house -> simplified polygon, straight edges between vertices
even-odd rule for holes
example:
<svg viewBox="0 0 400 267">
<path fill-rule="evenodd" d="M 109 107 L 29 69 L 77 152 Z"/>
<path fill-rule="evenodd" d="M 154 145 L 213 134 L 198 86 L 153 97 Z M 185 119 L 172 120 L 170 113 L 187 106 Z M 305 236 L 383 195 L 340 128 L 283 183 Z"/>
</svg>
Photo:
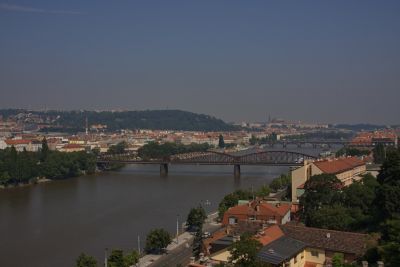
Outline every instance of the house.
<svg viewBox="0 0 400 267">
<path fill-rule="evenodd" d="M 268 263 L 274 266 L 295 267 L 303 267 L 305 264 L 305 254 L 306 244 L 298 240 L 291 238 L 287 236 L 283 236 L 278 239 L 274 241 L 263 247 L 256 257 L 263 262 Z"/>
<path fill-rule="evenodd" d="M 292 203 L 299 203 L 299 198 L 304 192 L 304 184 L 311 176 L 321 174 L 333 174 L 341 181 L 344 186 L 350 185 L 353 181 L 357 181 L 361 179 L 362 175 L 366 173 L 366 163 L 362 160 L 356 157 L 341 157 L 341 158 L 318 160 L 314 161 L 304 161 L 303 166 L 296 169 L 292 170 L 291 174 L 292 178 Z"/>
<path fill-rule="evenodd" d="M 256 199 L 256 200 L 249 202 L 246 204 L 239 205 L 229 208 L 224 214 L 222 222 L 224 226 L 237 224 L 240 221 L 245 221 L 249 220 L 254 221 L 260 221 L 266 224 L 284 224 L 290 221 L 290 216 L 291 204 L 287 203 L 270 203 L 264 200 Z"/>
<path fill-rule="evenodd" d="M 310 266 L 321 267 L 332 263 L 332 258 L 335 253 L 339 253 L 343 255 L 345 263 L 351 263 L 363 256 L 366 250 L 366 243 L 369 237 L 365 234 L 331 230 L 317 228 L 307 227 L 293 223 L 280 226 L 285 235 L 286 236 L 299 241 L 303 242 L 306 246 L 304 253 L 306 263 Z"/>
<path fill-rule="evenodd" d="M 63 146 L 59 149 L 62 152 L 75 152 L 84 151 L 86 150 L 85 146 L 78 144 L 67 144 Z"/>
<path fill-rule="evenodd" d="M 37 140 L 23 139 L 6 139 L 5 142 L 8 148 L 14 147 L 16 150 L 17 151 L 21 152 L 25 149 L 27 151 L 36 152 L 40 150 L 41 146 L 41 142 Z"/>
<path fill-rule="evenodd" d="M 225 231 L 221 231 L 214 233 L 213 237 L 208 240 L 204 241 L 204 247 L 206 248 L 205 253 L 213 262 L 221 263 L 225 263 L 229 262 L 231 255 L 229 251 L 229 247 L 240 237 L 238 236 L 231 236 L 227 235 Z M 254 237 L 256 239 L 264 246 L 265 246 L 279 238 L 284 235 L 283 231 L 280 229 L 278 225 L 274 225 L 269 227 L 259 230 Z"/>
</svg>

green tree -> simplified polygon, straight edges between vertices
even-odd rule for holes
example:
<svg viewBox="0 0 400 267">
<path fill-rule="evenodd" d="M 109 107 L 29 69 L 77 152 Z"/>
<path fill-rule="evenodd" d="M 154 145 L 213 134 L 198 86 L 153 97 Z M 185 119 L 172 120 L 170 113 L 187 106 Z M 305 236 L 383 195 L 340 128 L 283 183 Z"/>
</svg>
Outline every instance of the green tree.
<svg viewBox="0 0 400 267">
<path fill-rule="evenodd" d="M 116 250 L 113 250 L 108 258 L 108 266 L 111 267 L 125 267 L 124 264 L 124 260 L 123 251 L 118 249 L 114 249 Z"/>
<path fill-rule="evenodd" d="M 379 164 L 383 163 L 386 157 L 386 150 L 383 144 L 377 144 L 373 150 L 373 154 L 374 162 L 378 164 Z"/>
<path fill-rule="evenodd" d="M 110 146 L 108 150 L 108 153 L 113 154 L 123 154 L 125 153 L 128 146 L 127 142 L 123 141 L 115 145 Z"/>
<path fill-rule="evenodd" d="M 198 228 L 197 229 L 194 237 L 193 244 L 193 256 L 197 258 L 199 257 L 199 255 L 202 251 L 203 238 L 202 235 L 203 231 L 202 230 L 202 226 Z"/>
<path fill-rule="evenodd" d="M 270 192 L 271 194 L 271 189 L 268 185 L 264 185 L 262 186 L 257 190 L 256 195 L 259 197 L 265 197 L 269 196 Z"/>
<path fill-rule="evenodd" d="M 316 210 L 312 210 L 308 215 L 307 226 L 326 229 L 339 230 L 343 231 L 350 230 L 350 226 L 354 223 L 354 219 L 349 212 L 348 209 L 338 204 L 331 206 L 325 205 L 320 208 Z"/>
<path fill-rule="evenodd" d="M 150 232 L 146 238 L 146 243 L 145 248 L 146 252 L 151 253 L 159 253 L 168 246 L 171 242 L 171 237 L 169 233 L 166 230 L 162 229 L 155 229 L 151 231 Z"/>
<path fill-rule="evenodd" d="M 257 142 L 258 140 L 253 134 L 249 140 L 250 145 L 255 145 Z"/>
<path fill-rule="evenodd" d="M 140 256 L 138 252 L 139 251 L 133 250 L 132 252 L 127 254 L 128 255 L 124 255 L 124 260 L 123 258 L 124 263 L 124 267 L 129 267 L 135 265 L 139 262 Z"/>
<path fill-rule="evenodd" d="M 40 161 L 42 162 L 46 161 L 47 158 L 49 154 L 49 149 L 47 141 L 48 140 L 44 137 L 42 140 L 42 146 L 40 152 Z"/>
<path fill-rule="evenodd" d="M 229 249 L 231 256 L 232 257 L 228 260 L 236 266 L 245 267 L 243 266 L 250 267 L 257 266 L 260 264 L 257 260 L 257 253 L 262 249 L 262 244 L 257 240 L 252 238 L 252 235 L 245 233 L 240 238 L 240 240 L 232 244 L 232 245 Z"/>
<path fill-rule="evenodd" d="M 341 253 L 334 253 L 333 257 L 332 258 L 332 267 L 343 267 L 344 261 L 344 255 Z"/>
<path fill-rule="evenodd" d="M 203 207 L 201 205 L 196 208 L 192 208 L 189 213 L 187 219 L 187 224 L 189 228 L 190 229 L 194 229 L 201 228 L 204 222 L 204 221 L 207 217 L 206 213 Z"/>
<path fill-rule="evenodd" d="M 218 210 L 220 219 L 222 218 L 226 210 L 227 210 L 231 207 L 237 205 L 239 200 L 249 200 L 253 198 L 253 193 L 249 191 L 243 190 L 236 190 L 236 191 L 225 196 L 219 204 Z"/>
<path fill-rule="evenodd" d="M 224 138 L 222 134 L 220 134 L 219 137 L 218 147 L 220 148 L 224 148 L 225 146 Z"/>
<path fill-rule="evenodd" d="M 327 174 L 318 174 L 310 177 L 305 184 L 304 188 L 305 190 L 304 194 L 300 197 L 301 217 L 307 226 L 314 224 L 311 220 L 316 217 L 316 212 L 324 206 L 326 205 L 330 206 L 336 203 L 341 203 L 342 197 L 340 191 L 342 185 L 339 179 L 335 175 Z"/>
<path fill-rule="evenodd" d="M 91 256 L 84 254 L 86 253 L 81 253 L 77 259 L 76 262 L 76 267 L 97 267 L 97 262 L 95 258 Z"/>
</svg>

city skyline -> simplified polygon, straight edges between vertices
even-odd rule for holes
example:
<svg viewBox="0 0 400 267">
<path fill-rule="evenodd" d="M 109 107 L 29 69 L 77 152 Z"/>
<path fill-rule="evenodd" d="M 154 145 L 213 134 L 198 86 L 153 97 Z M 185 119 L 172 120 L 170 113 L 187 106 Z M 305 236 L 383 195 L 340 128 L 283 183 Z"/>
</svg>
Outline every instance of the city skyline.
<svg viewBox="0 0 400 267">
<path fill-rule="evenodd" d="M 128 1 L 119 2 L 97 1 L 95 5 L 78 1 L 52 1 L 40 0 L 33 3 L 26 1 L 0 1 L 0 29 L 2 33 L 0 72 L 1 108 L 55 109 L 122 109 L 127 110 L 176 109 L 211 115 L 226 121 L 265 121 L 267 114 L 289 120 L 306 122 L 399 124 L 400 70 L 400 37 L 397 33 L 400 24 L 398 13 L 400 5 L 397 1 L 387 1 L 383 4 L 370 1 L 357 2 L 339 1 L 328 3 L 306 1 L 301 4 L 255 2 L 251 3 L 224 1 L 216 3 L 212 1 L 193 2 L 173 1 L 138 2 Z"/>
</svg>

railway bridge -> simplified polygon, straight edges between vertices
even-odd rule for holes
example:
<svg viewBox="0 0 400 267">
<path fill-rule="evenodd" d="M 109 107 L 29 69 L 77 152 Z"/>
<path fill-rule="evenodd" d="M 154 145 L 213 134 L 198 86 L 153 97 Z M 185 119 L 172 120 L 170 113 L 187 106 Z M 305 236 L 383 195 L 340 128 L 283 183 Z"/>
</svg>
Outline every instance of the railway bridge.
<svg viewBox="0 0 400 267">
<path fill-rule="evenodd" d="M 299 166 L 303 165 L 304 160 L 315 159 L 315 157 L 304 153 L 285 151 L 262 151 L 238 156 L 226 153 L 211 151 L 207 151 L 205 152 L 194 152 L 172 155 L 168 157 L 151 159 L 143 159 L 131 154 L 102 154 L 97 159 L 97 165 L 106 165 L 114 163 L 133 164 L 151 164 L 160 165 L 160 174 L 164 175 L 168 174 L 169 165 L 230 165 L 234 166 L 234 176 L 240 176 L 240 166 L 243 165 L 278 166 Z"/>
</svg>

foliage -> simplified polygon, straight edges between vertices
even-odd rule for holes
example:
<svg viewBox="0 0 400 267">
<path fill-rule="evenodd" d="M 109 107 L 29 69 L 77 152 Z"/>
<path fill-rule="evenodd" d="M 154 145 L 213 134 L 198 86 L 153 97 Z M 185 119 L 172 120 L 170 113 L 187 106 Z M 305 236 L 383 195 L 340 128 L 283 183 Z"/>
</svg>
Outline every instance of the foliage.
<svg viewBox="0 0 400 267">
<path fill-rule="evenodd" d="M 187 218 L 187 222 L 189 229 L 195 229 L 202 228 L 204 221 L 207 217 L 206 213 L 203 207 L 201 206 L 196 207 L 198 208 L 192 208 L 189 213 Z"/>
<path fill-rule="evenodd" d="M 234 266 L 246 266 L 250 267 L 254 266 L 258 266 L 257 255 L 262 248 L 262 244 L 257 240 L 252 238 L 252 235 L 245 233 L 240 238 L 240 240 L 232 244 L 232 245 L 229 249 L 231 256 L 232 257 L 228 260 L 232 263 L 234 263 Z"/>
<path fill-rule="evenodd" d="M 124 263 L 124 267 L 129 267 L 138 263 L 140 258 L 138 251 L 134 250 L 132 252 L 127 254 L 128 255 L 124 255 L 124 260 L 123 258 Z"/>
<path fill-rule="evenodd" d="M 168 246 L 171 242 L 171 237 L 169 233 L 166 230 L 162 229 L 154 229 L 147 235 L 146 240 L 145 251 L 149 253 L 159 253 Z"/>
<path fill-rule="evenodd" d="M 83 173 L 93 173 L 95 170 L 95 158 L 93 154 L 84 152 L 73 152 L 69 153 L 56 151 L 51 151 L 46 149 L 47 145 L 44 140 L 42 150 L 38 152 L 29 152 L 25 150 L 21 152 L 17 152 L 14 147 L 8 148 L 0 151 L 0 184 L 6 185 L 13 184 L 28 183 L 33 181 L 39 177 L 44 177 L 50 179 L 62 179 L 81 175 Z"/>
<path fill-rule="evenodd" d="M 269 196 L 270 192 L 271 194 L 271 189 L 269 185 L 264 185 L 262 186 L 258 189 L 256 193 L 257 197 L 265 197 Z"/>
<path fill-rule="evenodd" d="M 197 258 L 198 258 L 200 253 L 201 253 L 202 249 L 203 239 L 202 232 L 203 234 L 202 228 L 202 224 L 201 227 L 197 228 L 194 238 L 193 243 L 193 256 Z"/>
<path fill-rule="evenodd" d="M 42 130 L 47 131 L 69 131 L 73 132 L 80 131 L 84 132 L 85 121 L 87 117 L 90 124 L 106 124 L 108 130 L 113 131 L 124 129 L 150 129 L 173 130 L 200 131 L 231 131 L 238 130 L 241 128 L 226 123 L 223 121 L 212 116 L 177 110 L 147 110 L 143 111 L 125 111 L 119 112 L 105 111 L 101 112 L 93 111 L 29 111 L 29 112 L 40 116 L 53 118 L 52 125 Z M 24 110 L 0 110 L 0 114 L 5 117 L 14 116 L 20 113 L 28 112 Z"/>
<path fill-rule="evenodd" d="M 332 258 L 332 267 L 343 267 L 344 259 L 344 255 L 341 253 L 334 253 L 333 257 Z"/>
<path fill-rule="evenodd" d="M 108 153 L 113 154 L 124 154 L 126 149 L 127 147 L 128 149 L 128 144 L 124 141 L 122 141 L 115 145 L 110 146 L 108 150 Z"/>
<path fill-rule="evenodd" d="M 250 145 L 255 145 L 257 143 L 258 139 L 253 135 L 251 135 L 251 138 L 249 140 Z"/>
<path fill-rule="evenodd" d="M 111 267 L 125 267 L 124 264 L 124 260 L 123 251 L 118 249 L 117 250 L 113 250 L 108 258 L 108 266 Z"/>
<path fill-rule="evenodd" d="M 358 156 L 358 157 L 362 156 L 366 156 L 370 154 L 371 153 L 370 150 L 366 149 L 362 149 L 349 147 L 344 147 L 340 149 L 336 152 L 336 157 L 345 156 Z"/>
<path fill-rule="evenodd" d="M 224 138 L 222 134 L 219 135 L 218 147 L 220 148 L 224 148 L 225 146 Z"/>
<path fill-rule="evenodd" d="M 327 205 L 323 206 L 317 210 L 311 210 L 309 214 L 307 214 L 307 226 L 327 229 L 338 230 L 350 230 L 350 226 L 354 221 L 348 209 L 338 204 L 331 206 Z"/>
<path fill-rule="evenodd" d="M 212 147 L 208 143 L 198 144 L 182 145 L 184 144 L 172 143 L 168 142 L 163 144 L 160 144 L 156 142 L 151 142 L 141 147 L 138 151 L 138 155 L 142 158 L 148 159 L 157 158 L 163 158 L 168 157 L 172 155 L 177 154 L 193 152 L 201 152 L 209 150 Z"/>
<path fill-rule="evenodd" d="M 275 192 L 281 189 L 287 188 L 291 183 L 291 175 L 289 175 L 281 174 L 280 176 L 272 180 L 272 181 L 270 184 L 270 188 Z"/>
<path fill-rule="evenodd" d="M 315 225 L 312 220 L 314 218 L 318 218 L 317 214 L 321 208 L 325 205 L 331 205 L 338 202 L 340 200 L 341 196 L 340 192 L 341 184 L 340 180 L 337 179 L 335 175 L 327 174 L 313 175 L 305 184 L 304 188 L 305 190 L 304 194 L 300 198 L 300 204 L 302 212 L 301 216 L 307 226 L 310 225 Z"/>
<path fill-rule="evenodd" d="M 249 191 L 241 190 L 237 190 L 225 196 L 220 203 L 219 206 L 218 210 L 219 214 L 219 218 L 222 218 L 226 210 L 227 210 L 231 207 L 237 205 L 239 200 L 249 200 L 253 198 L 253 193 Z"/>
<path fill-rule="evenodd" d="M 383 144 L 377 144 L 373 150 L 373 153 L 374 163 L 381 164 L 383 163 L 386 157 L 386 150 Z"/>
<path fill-rule="evenodd" d="M 91 256 L 84 254 L 86 253 L 81 253 L 77 259 L 76 262 L 76 267 L 97 267 L 97 262 L 95 258 Z"/>
</svg>

